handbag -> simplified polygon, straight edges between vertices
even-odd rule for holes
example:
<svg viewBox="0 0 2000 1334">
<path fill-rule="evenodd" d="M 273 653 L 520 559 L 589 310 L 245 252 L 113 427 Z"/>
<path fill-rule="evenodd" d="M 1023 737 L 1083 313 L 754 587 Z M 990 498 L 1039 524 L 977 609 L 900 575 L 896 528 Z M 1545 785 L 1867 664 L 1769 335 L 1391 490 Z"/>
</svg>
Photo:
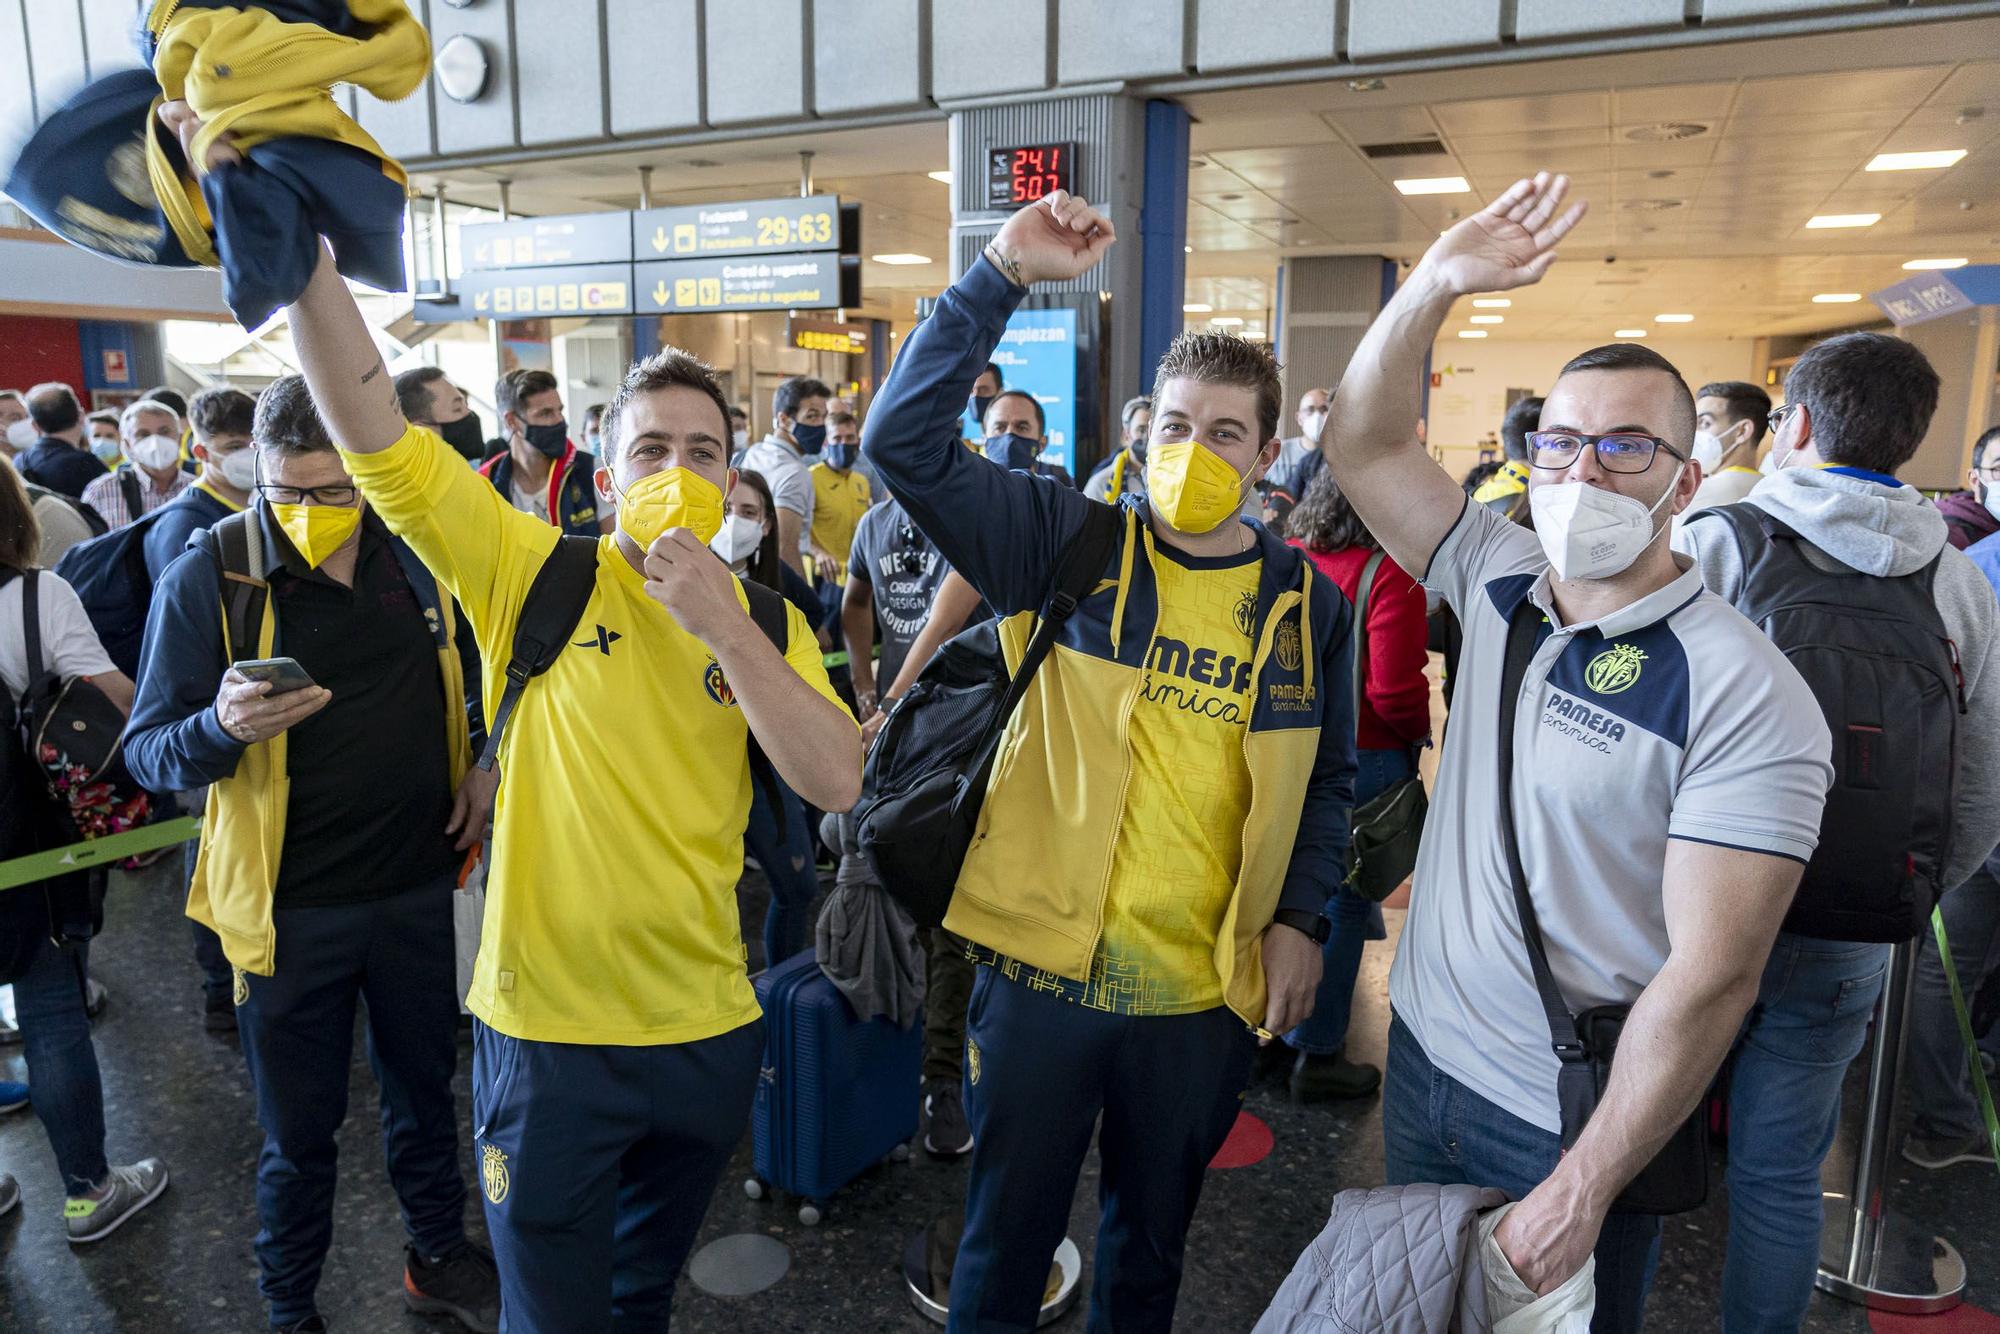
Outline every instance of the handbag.
<svg viewBox="0 0 2000 1334">
<path fill-rule="evenodd" d="M 1353 811 L 1346 888 L 1373 903 L 1385 900 L 1415 869 L 1429 802 L 1412 750 L 1411 776 L 1388 787 Z M 1352 677 L 1354 715 L 1358 720 L 1368 660 L 1367 612 L 1375 576 L 1386 555 L 1379 549 L 1370 555 L 1363 569 L 1354 604 L 1355 644 Z"/>
<path fill-rule="evenodd" d="M 1515 724 L 1521 687 L 1535 650 L 1540 610 L 1525 596 L 1509 621 L 1502 678 L 1498 742 L 1498 776 L 1502 835 L 1523 936 L 1558 1061 L 1558 1099 L 1564 1151 L 1573 1146 L 1605 1093 L 1630 1005 L 1606 1005 L 1571 1014 L 1552 973 L 1519 850 L 1511 789 Z M 1693 1211 L 1706 1201 L 1709 1179 L 1708 1115 L 1705 1098 L 1646 1166 L 1624 1188 L 1612 1205 L 1612 1213 L 1664 1215 Z"/>
</svg>

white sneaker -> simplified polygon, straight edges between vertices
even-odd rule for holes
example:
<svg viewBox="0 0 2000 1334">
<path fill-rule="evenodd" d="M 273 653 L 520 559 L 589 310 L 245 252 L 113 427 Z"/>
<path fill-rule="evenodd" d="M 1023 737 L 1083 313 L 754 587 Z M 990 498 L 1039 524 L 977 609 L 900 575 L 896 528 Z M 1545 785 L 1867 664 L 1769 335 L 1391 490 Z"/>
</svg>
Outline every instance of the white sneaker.
<svg viewBox="0 0 2000 1334">
<path fill-rule="evenodd" d="M 71 1197 L 67 1200 L 64 1212 L 69 1241 L 73 1244 L 85 1244 L 101 1240 L 158 1197 L 168 1185 L 169 1175 L 165 1164 L 156 1158 L 148 1158 L 132 1165 L 111 1167 L 108 1176 L 109 1192 L 101 1199 Z"/>
</svg>

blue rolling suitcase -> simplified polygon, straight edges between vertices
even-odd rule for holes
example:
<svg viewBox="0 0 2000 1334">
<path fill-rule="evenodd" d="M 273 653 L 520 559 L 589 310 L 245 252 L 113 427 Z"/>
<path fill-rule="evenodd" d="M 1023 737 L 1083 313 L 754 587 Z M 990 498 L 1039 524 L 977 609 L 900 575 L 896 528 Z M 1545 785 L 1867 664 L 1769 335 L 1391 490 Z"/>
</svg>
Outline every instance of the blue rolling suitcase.
<svg viewBox="0 0 2000 1334">
<path fill-rule="evenodd" d="M 922 1024 L 899 1030 L 883 1017 L 860 1022 L 846 1000 L 821 971 L 810 948 L 753 978 L 764 1016 L 766 1045 L 753 1110 L 754 1161 L 757 1177 L 745 1183 L 746 1194 L 761 1199 L 768 1185 L 801 1198 L 800 1221 L 808 1226 L 818 1224 L 828 1197 L 884 1158 L 905 1159 L 919 1122 Z"/>
</svg>

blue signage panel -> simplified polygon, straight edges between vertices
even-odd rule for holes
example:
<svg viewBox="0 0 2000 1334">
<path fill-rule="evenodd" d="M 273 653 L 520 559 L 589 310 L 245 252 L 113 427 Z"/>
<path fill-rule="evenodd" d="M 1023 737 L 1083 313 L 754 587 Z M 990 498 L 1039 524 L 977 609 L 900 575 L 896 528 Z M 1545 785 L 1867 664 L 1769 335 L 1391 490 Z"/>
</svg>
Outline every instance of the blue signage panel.
<svg viewBox="0 0 2000 1334">
<path fill-rule="evenodd" d="M 496 318 L 501 320 L 554 316 L 584 317 L 634 313 L 633 265 L 629 264 L 596 264 L 513 270 L 466 271 L 455 282 L 456 303 L 418 302 L 416 309 L 418 318 L 433 322 Z"/>
<path fill-rule="evenodd" d="M 844 305 L 840 256 L 832 252 L 747 256 L 740 259 L 703 259 L 637 263 L 635 267 L 637 309 L 639 314 L 834 308 Z"/>
<path fill-rule="evenodd" d="M 1047 422 L 1042 460 L 1059 464 L 1075 475 L 1077 415 L 1077 312 L 1072 309 L 1024 309 L 1014 312 L 991 359 L 999 367 L 1006 389 L 1029 392 L 1041 405 Z M 983 435 L 983 428 L 975 425 L 971 434 L 975 439 Z"/>
<path fill-rule="evenodd" d="M 623 212 L 540 217 L 466 224 L 458 230 L 464 271 L 630 261 L 633 257 L 630 214 Z"/>
<path fill-rule="evenodd" d="M 839 249 L 841 241 L 841 210 L 838 195 L 819 195 L 808 197 L 669 207 L 636 211 L 630 215 L 633 253 L 643 261 Z"/>
</svg>

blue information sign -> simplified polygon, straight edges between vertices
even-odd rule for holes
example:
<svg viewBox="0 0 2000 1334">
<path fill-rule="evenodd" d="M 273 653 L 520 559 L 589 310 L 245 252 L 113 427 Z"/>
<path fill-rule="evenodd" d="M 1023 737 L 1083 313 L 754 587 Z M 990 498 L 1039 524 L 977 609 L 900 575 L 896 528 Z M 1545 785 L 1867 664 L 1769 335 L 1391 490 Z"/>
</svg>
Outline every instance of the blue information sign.
<svg viewBox="0 0 2000 1334">
<path fill-rule="evenodd" d="M 1029 392 L 1041 405 L 1047 423 L 1042 460 L 1059 464 L 1076 475 L 1077 313 L 1072 309 L 1021 309 L 1012 315 L 991 360 L 999 369 L 1006 389 Z M 973 421 L 967 410 L 968 437 L 976 439 L 984 436 L 983 425 Z"/>
</svg>

